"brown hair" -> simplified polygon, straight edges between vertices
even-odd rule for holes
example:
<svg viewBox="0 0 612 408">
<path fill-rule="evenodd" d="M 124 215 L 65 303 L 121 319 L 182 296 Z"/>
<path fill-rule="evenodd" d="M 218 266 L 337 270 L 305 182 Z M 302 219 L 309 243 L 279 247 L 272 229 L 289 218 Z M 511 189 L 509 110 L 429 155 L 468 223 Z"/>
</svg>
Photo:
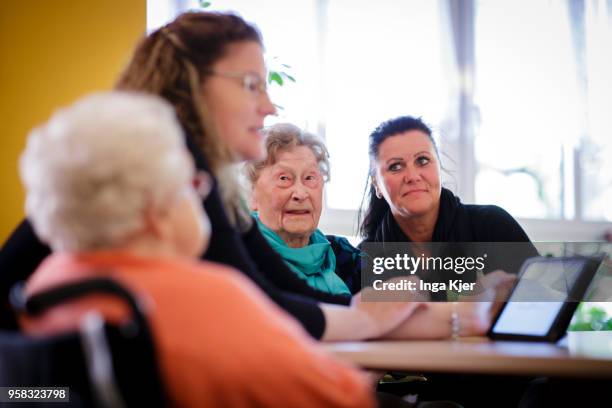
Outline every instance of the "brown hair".
<svg viewBox="0 0 612 408">
<path fill-rule="evenodd" d="M 262 161 L 247 163 L 245 167 L 245 172 L 247 177 L 251 183 L 255 183 L 259 176 L 262 169 L 276 163 L 277 155 L 280 151 L 290 150 L 296 147 L 303 146 L 310 148 L 316 159 L 317 163 L 325 181 L 329 181 L 330 176 L 329 153 L 324 143 L 314 135 L 304 131 L 295 125 L 287 123 L 280 123 L 267 128 L 264 132 L 267 157 Z"/>
<path fill-rule="evenodd" d="M 202 85 L 208 76 L 213 65 L 226 54 L 228 46 L 237 42 L 254 41 L 261 45 L 263 40 L 257 29 L 234 14 L 207 12 L 187 12 L 180 15 L 173 21 L 145 37 L 137 46 L 129 63 L 120 76 L 116 84 L 116 89 L 139 91 L 160 95 L 172 104 L 183 127 L 200 147 L 213 171 L 220 182 L 222 197 L 231 220 L 236 221 L 233 212 L 240 216 L 237 181 L 232 177 L 222 177 L 222 173 L 229 173 L 223 168 L 232 162 L 232 153 L 213 127 L 207 108 L 201 96 Z"/>
</svg>

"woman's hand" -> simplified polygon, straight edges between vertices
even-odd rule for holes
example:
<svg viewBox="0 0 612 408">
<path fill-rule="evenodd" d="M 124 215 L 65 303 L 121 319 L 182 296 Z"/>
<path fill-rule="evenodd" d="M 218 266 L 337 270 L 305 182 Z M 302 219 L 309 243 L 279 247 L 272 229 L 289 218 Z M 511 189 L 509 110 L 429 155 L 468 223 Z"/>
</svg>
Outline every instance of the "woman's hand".
<svg viewBox="0 0 612 408">
<path fill-rule="evenodd" d="M 451 309 L 451 317 L 454 309 L 457 313 L 458 319 L 458 331 L 457 335 L 461 337 L 472 336 L 483 336 L 488 330 L 491 323 L 491 312 L 492 302 L 463 301 L 463 302 L 444 303 L 445 305 L 449 305 Z M 451 329 L 449 337 L 452 337 L 452 319 L 451 322 Z"/>
<path fill-rule="evenodd" d="M 502 301 L 506 300 L 512 287 L 517 279 L 516 275 L 510 274 L 501 270 L 496 270 L 479 278 L 477 283 L 477 287 L 480 287 L 483 292 L 493 296 L 487 300 L 494 301 Z"/>
<path fill-rule="evenodd" d="M 422 303 L 413 315 L 387 334 L 384 338 L 405 340 L 432 339 L 442 339 L 451 338 L 453 334 L 452 325 L 453 310 L 457 312 L 459 336 L 480 336 L 486 333 L 490 325 L 491 319 L 490 309 L 492 302 L 465 302 L 436 302 Z"/>
<path fill-rule="evenodd" d="M 486 302 L 491 303 L 489 314 L 491 318 L 495 316 L 500 309 L 504 302 L 508 297 L 517 279 L 515 275 L 507 273 L 501 270 L 496 270 L 479 278 L 473 295 L 463 296 L 459 296 L 460 303 Z"/>
</svg>

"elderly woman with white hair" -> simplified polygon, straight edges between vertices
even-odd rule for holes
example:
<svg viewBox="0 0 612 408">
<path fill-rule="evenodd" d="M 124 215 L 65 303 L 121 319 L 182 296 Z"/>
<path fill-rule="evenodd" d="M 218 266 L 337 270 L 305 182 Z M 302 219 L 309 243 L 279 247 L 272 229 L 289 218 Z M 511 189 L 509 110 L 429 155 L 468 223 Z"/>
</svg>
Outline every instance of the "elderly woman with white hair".
<svg viewBox="0 0 612 408">
<path fill-rule="evenodd" d="M 282 123 L 270 127 L 264 131 L 267 155 L 264 160 L 248 164 L 245 169 L 252 187 L 250 204 L 262 234 L 293 271 L 310 285 L 318 290 L 338 295 L 350 295 L 359 292 L 361 283 L 360 278 L 360 251 L 352 246 L 345 237 L 326 235 L 317 229 L 322 209 L 323 188 L 330 176 L 329 154 L 325 145 L 316 137 L 292 124 Z"/>
<path fill-rule="evenodd" d="M 109 93 L 90 96 L 53 115 L 50 121 L 32 132 L 20 162 L 21 175 L 27 191 L 26 211 L 37 233 L 54 251 L 37 269 L 26 284 L 26 295 L 30 296 L 58 285 L 103 275 L 112 277 L 133 292 L 146 307 L 170 406 L 372 406 L 373 392 L 364 376 L 317 350 L 315 344 L 299 326 L 276 306 L 249 280 L 232 268 L 209 262 L 196 261 L 208 243 L 209 223 L 198 196 L 207 194 L 207 177 L 196 171 L 172 107 L 160 98 L 128 93 Z M 122 308 L 113 299 L 97 296 L 55 306 L 40 317 L 23 322 L 26 332 L 42 334 L 74 329 L 87 310 L 95 308 L 111 321 L 122 320 Z"/>
</svg>

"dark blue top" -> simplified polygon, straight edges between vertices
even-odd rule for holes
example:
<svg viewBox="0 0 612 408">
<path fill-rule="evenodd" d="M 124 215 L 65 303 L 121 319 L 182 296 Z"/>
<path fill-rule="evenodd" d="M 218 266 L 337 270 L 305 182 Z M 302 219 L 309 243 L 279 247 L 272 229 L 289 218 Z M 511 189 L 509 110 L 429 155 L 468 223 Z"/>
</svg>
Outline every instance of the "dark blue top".
<svg viewBox="0 0 612 408">
<path fill-rule="evenodd" d="M 358 249 L 352 246 L 346 238 L 340 236 L 330 235 L 326 235 L 326 237 L 330 243 L 336 257 L 336 274 L 342 279 L 349 289 L 352 294 L 355 294 L 361 290 L 361 251 Z"/>
</svg>

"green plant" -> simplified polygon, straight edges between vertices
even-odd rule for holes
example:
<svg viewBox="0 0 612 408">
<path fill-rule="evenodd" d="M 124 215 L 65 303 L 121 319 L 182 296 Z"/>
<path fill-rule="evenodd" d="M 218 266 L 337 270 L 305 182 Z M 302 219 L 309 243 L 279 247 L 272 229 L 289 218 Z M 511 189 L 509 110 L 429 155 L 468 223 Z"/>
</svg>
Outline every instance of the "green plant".
<svg viewBox="0 0 612 408">
<path fill-rule="evenodd" d="M 280 69 L 270 69 L 268 75 L 268 83 L 271 84 L 274 82 L 281 86 L 285 83 L 285 80 L 289 80 L 292 82 L 296 82 L 295 78 L 284 69 L 292 69 L 289 65 L 282 63 L 278 63 L 278 57 L 274 57 L 273 60 L 276 64 L 280 66 Z"/>
<path fill-rule="evenodd" d="M 603 308 L 596 306 L 591 306 L 587 303 L 581 303 L 578 307 L 569 326 L 568 331 L 599 331 L 612 330 L 612 319 Z"/>
</svg>

